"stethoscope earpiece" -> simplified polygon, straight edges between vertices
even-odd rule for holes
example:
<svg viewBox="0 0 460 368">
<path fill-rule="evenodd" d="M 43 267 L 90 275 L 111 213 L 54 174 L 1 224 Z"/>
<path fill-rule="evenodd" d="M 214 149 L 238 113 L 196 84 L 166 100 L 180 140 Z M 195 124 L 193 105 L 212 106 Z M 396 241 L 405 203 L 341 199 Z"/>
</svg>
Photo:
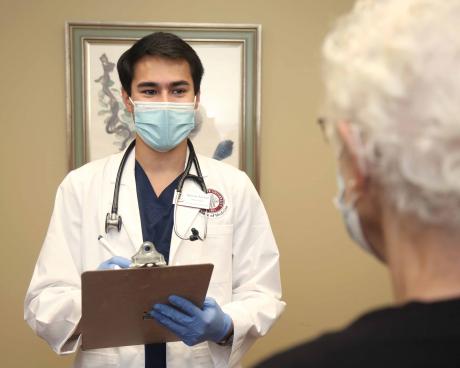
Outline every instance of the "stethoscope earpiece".
<svg viewBox="0 0 460 368">
<path fill-rule="evenodd" d="M 189 240 L 191 241 L 202 240 L 204 240 L 200 237 L 199 232 L 196 228 L 193 228 L 191 229 L 192 235 L 190 235 Z"/>
</svg>

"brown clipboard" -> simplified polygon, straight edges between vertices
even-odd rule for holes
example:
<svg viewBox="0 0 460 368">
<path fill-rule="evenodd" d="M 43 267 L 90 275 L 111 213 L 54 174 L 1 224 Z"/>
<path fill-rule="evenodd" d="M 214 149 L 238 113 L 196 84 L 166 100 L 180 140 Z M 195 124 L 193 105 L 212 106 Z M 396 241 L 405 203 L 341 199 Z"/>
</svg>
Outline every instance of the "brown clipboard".
<svg viewBox="0 0 460 368">
<path fill-rule="evenodd" d="M 159 324 L 153 319 L 145 319 L 145 313 L 149 311 L 155 303 L 167 303 L 167 298 L 174 294 L 185 298 L 201 307 L 205 298 L 214 266 L 210 264 L 198 264 L 196 265 L 172 266 L 130 269 L 91 271 L 84 272 L 81 276 L 82 284 L 82 316 L 80 324 L 80 329 L 82 336 L 82 350 L 175 341 L 179 340 L 174 334 Z"/>
</svg>

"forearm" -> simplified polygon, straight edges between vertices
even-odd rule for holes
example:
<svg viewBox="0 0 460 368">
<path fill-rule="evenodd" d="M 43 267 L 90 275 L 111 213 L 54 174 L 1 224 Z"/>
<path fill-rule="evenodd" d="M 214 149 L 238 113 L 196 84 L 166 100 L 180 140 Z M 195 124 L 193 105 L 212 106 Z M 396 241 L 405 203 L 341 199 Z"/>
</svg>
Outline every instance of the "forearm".
<svg viewBox="0 0 460 368">
<path fill-rule="evenodd" d="M 61 354 L 72 353 L 77 349 L 79 337 L 79 332 L 78 325 L 81 318 L 81 291 L 77 288 L 66 286 L 51 286 L 35 294 L 33 290 L 29 290 L 25 302 L 24 318 L 37 335 L 43 338 L 57 354 Z"/>
<path fill-rule="evenodd" d="M 224 346 L 217 344 L 209 343 L 209 346 L 215 366 L 230 367 L 238 366 L 244 356 L 258 338 L 266 334 L 284 309 L 285 303 L 275 297 L 255 292 L 246 292 L 245 295 L 239 294 L 233 296 L 235 300 L 222 306 L 222 310 L 232 318 L 233 324 L 233 339 L 231 345 Z"/>
</svg>

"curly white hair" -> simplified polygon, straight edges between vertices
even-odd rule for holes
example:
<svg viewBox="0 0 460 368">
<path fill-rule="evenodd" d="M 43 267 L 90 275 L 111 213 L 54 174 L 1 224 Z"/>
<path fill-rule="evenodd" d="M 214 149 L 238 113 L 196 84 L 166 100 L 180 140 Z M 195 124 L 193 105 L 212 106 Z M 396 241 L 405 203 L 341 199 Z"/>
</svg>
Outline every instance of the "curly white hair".
<svg viewBox="0 0 460 368">
<path fill-rule="evenodd" d="M 349 14 L 340 19 L 323 44 L 324 74 L 326 94 L 326 114 L 333 128 L 338 120 L 348 120 L 359 132 L 364 148 L 358 153 L 368 173 L 383 186 L 386 197 L 399 212 L 414 215 L 422 222 L 446 226 L 457 226 L 460 222 L 460 0 L 359 0 Z"/>
</svg>

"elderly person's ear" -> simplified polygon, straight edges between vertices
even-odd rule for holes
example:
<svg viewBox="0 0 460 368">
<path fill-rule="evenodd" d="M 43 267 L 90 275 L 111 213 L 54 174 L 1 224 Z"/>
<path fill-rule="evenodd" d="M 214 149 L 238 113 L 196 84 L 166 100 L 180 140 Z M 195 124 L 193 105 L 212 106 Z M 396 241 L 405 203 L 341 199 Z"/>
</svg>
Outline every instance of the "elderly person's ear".
<svg viewBox="0 0 460 368">
<path fill-rule="evenodd" d="M 337 123 L 337 132 L 342 143 L 342 153 L 339 159 L 341 168 L 347 182 L 352 182 L 354 191 L 361 191 L 365 185 L 367 176 L 365 170 L 363 158 L 360 153 L 363 148 L 363 144 L 359 136 L 359 133 L 348 121 L 342 120 Z"/>
</svg>

